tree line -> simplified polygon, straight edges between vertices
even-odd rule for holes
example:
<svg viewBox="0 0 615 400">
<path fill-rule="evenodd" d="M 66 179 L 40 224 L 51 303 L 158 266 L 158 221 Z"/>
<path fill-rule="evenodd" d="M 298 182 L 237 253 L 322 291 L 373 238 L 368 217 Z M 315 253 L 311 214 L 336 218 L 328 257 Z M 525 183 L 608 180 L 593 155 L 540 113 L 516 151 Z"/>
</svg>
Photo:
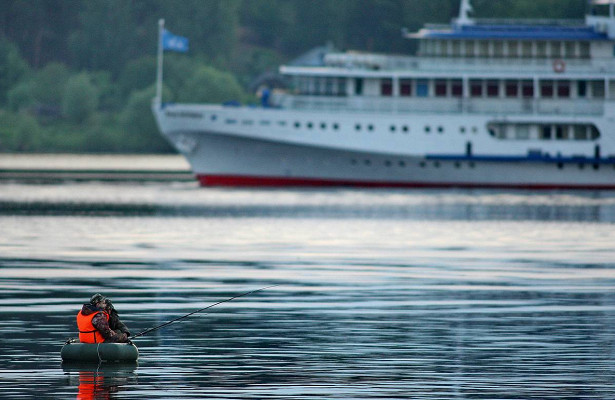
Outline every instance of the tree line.
<svg viewBox="0 0 615 400">
<path fill-rule="evenodd" d="M 426 22 L 446 23 L 457 15 L 460 0 L 98 0 L 4 0 L 0 12 L 0 151 L 166 152 L 172 150 L 157 132 L 150 108 L 155 77 L 158 19 L 163 17 L 169 30 L 190 40 L 189 54 L 165 54 L 164 99 L 170 101 L 219 102 L 234 99 L 246 102 L 255 100 L 247 89 L 254 78 L 316 46 L 332 43 L 336 48 L 403 54 L 412 52 L 414 43 L 401 37 L 401 29 L 417 30 Z M 586 10 L 586 0 L 472 0 L 476 17 L 516 17 L 581 18 Z"/>
</svg>

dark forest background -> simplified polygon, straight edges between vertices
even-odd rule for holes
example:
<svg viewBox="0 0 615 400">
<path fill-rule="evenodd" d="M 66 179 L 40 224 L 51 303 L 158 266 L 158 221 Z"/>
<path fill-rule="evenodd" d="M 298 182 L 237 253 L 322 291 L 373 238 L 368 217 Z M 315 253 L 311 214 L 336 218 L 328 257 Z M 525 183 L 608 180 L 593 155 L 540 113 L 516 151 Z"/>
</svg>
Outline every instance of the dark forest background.
<svg viewBox="0 0 615 400">
<path fill-rule="evenodd" d="M 170 152 L 170 148 L 158 133 L 150 109 L 155 81 L 158 19 L 165 18 L 167 30 L 190 39 L 190 51 L 186 54 L 165 53 L 164 101 L 219 102 L 230 100 L 255 102 L 254 94 L 250 92 L 250 83 L 263 73 L 276 71 L 278 66 L 315 47 L 330 43 L 338 49 L 404 54 L 412 53 L 414 44 L 401 36 L 402 27 L 415 32 L 426 22 L 447 23 L 458 14 L 459 0 L 77 0 L 2 0 L 0 6 L 0 152 Z M 587 0 L 472 0 L 476 18 L 582 18 L 587 10 Z"/>
</svg>

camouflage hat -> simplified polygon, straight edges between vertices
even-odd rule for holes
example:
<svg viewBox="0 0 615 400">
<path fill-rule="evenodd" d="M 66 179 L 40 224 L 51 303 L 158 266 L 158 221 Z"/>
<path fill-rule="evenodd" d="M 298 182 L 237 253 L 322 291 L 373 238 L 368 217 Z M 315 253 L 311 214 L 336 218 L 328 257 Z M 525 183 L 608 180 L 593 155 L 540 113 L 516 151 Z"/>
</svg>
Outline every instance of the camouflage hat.
<svg viewBox="0 0 615 400">
<path fill-rule="evenodd" d="M 90 300 L 90 304 L 92 304 L 94 305 L 100 302 L 103 302 L 107 300 L 106 297 L 99 293 L 97 293 L 93 295 Z"/>
</svg>

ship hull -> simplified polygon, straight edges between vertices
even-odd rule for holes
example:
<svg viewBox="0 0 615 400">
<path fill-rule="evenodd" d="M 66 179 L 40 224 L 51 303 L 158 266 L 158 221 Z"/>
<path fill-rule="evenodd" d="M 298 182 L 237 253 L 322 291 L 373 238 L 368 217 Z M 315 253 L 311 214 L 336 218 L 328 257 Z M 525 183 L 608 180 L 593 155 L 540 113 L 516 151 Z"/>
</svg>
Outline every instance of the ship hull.
<svg viewBox="0 0 615 400">
<path fill-rule="evenodd" d="M 255 186 L 271 187 L 294 186 L 341 186 L 364 187 L 447 188 L 453 187 L 472 188 L 557 189 L 615 189 L 615 167 L 612 159 L 600 159 L 544 158 L 538 159 L 510 157 L 489 157 L 463 154 L 453 155 L 429 154 L 423 156 L 346 150 L 317 146 L 283 142 L 205 131 L 179 130 L 165 133 L 166 137 L 182 151 L 192 166 L 194 174 L 202 186 Z M 186 149 L 186 142 L 191 145 Z"/>
</svg>

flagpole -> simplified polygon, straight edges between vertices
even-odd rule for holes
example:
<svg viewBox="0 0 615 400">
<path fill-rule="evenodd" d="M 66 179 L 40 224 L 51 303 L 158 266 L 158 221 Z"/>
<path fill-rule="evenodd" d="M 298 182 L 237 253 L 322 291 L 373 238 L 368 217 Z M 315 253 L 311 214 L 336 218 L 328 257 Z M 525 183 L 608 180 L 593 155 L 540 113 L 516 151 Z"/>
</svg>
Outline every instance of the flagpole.
<svg viewBox="0 0 615 400">
<path fill-rule="evenodd" d="M 158 106 L 162 105 L 162 91 L 163 69 L 163 43 L 164 19 L 160 19 L 159 22 L 158 43 L 157 66 L 156 96 L 155 100 Z"/>
</svg>

